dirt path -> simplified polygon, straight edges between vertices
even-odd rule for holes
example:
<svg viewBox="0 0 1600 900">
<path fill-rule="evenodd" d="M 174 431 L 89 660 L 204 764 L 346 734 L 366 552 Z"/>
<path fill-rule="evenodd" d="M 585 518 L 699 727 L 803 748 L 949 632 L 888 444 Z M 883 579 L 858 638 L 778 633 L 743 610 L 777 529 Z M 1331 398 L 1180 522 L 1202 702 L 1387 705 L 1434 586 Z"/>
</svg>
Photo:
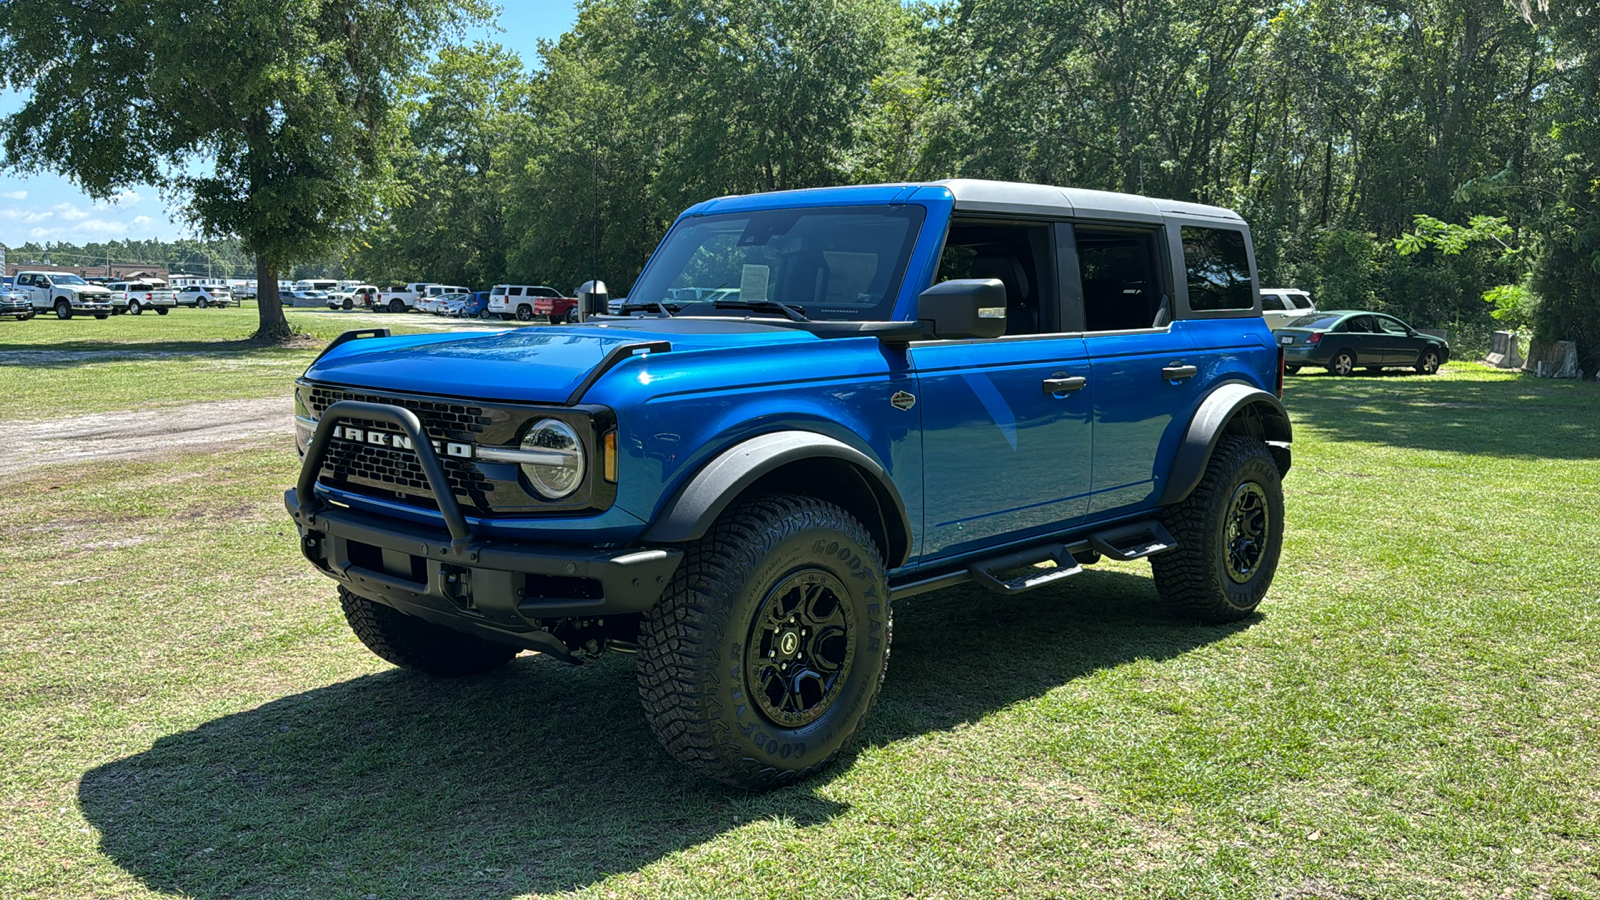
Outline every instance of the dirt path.
<svg viewBox="0 0 1600 900">
<path fill-rule="evenodd" d="M 272 398 L 207 402 L 142 411 L 131 410 L 91 414 L 51 420 L 0 422 L 12 450 L 9 470 L 173 455 L 174 451 L 191 451 L 207 448 L 241 448 L 253 441 L 292 441 L 292 401 L 287 395 Z"/>
</svg>

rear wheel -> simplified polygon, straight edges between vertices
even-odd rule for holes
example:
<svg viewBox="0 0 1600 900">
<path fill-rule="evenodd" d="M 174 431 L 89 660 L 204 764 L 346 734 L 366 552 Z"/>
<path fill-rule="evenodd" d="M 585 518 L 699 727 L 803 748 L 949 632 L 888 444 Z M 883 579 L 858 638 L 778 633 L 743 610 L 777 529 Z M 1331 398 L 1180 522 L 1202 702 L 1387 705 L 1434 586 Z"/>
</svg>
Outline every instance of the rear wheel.
<svg viewBox="0 0 1600 900">
<path fill-rule="evenodd" d="M 704 538 L 690 546 L 663 599 L 644 614 L 639 641 L 638 680 L 645 714 L 659 740 L 677 760 L 722 783 L 752 790 L 773 788 L 804 777 L 832 760 L 858 732 L 873 705 L 886 667 L 892 623 L 887 582 L 879 550 L 861 524 L 841 508 L 808 497 L 779 495 L 739 501 L 725 512 Z"/>
<path fill-rule="evenodd" d="M 1178 613 L 1209 623 L 1231 622 L 1247 617 L 1257 608 L 1271 583 L 1281 551 L 1283 528 L 1283 502 L 1280 473 L 1268 449 L 1258 441 L 1230 434 L 1219 441 L 1201 481 L 1188 498 L 1163 512 L 1163 521 L 1179 543 L 1176 549 L 1150 557 L 1157 591 Z"/>
<path fill-rule="evenodd" d="M 517 655 L 517 648 L 491 642 L 401 613 L 392 608 L 357 595 L 342 587 L 339 591 L 340 603 L 348 623 L 358 638 L 374 653 L 394 665 L 440 677 L 460 677 L 481 674 L 500 667 Z"/>
<path fill-rule="evenodd" d="M 168 314 L 169 310 L 165 307 L 155 307 L 156 311 L 158 315 L 164 316 Z"/>
<path fill-rule="evenodd" d="M 1430 347 L 1424 350 L 1420 356 L 1415 366 L 1415 370 L 1421 375 L 1432 375 L 1438 372 L 1441 365 L 1439 350 Z"/>
<path fill-rule="evenodd" d="M 388 305 L 389 312 L 398 314 L 399 313 L 404 313 L 406 309 L 404 302 L 397 298 L 391 300 Z"/>
<path fill-rule="evenodd" d="M 524 304 L 518 306 L 515 313 L 517 320 L 526 322 L 533 320 L 533 315 L 531 306 Z"/>
<path fill-rule="evenodd" d="M 202 296 L 197 299 L 196 304 L 198 308 L 204 309 L 208 307 L 209 303 L 208 298 Z"/>
<path fill-rule="evenodd" d="M 72 318 L 73 311 L 69 302 L 64 299 L 58 299 L 54 307 L 55 313 L 58 319 L 65 320 Z"/>
<path fill-rule="evenodd" d="M 1333 357 L 1328 366 L 1328 371 L 1337 376 L 1344 377 L 1352 375 L 1356 367 L 1355 355 L 1350 350 L 1341 350 Z"/>
</svg>

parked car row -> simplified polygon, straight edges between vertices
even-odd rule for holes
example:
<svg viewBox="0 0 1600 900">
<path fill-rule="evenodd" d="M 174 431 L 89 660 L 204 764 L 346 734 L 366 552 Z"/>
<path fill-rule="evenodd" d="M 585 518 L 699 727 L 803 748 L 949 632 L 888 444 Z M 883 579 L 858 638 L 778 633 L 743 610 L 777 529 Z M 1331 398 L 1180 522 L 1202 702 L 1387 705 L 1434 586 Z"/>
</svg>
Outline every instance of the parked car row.
<svg viewBox="0 0 1600 900">
<path fill-rule="evenodd" d="M 1447 339 L 1422 332 L 1391 315 L 1361 310 L 1318 310 L 1307 292 L 1291 288 L 1262 288 L 1263 315 L 1283 353 L 1285 374 L 1292 375 L 1307 367 L 1320 367 L 1337 376 L 1350 376 L 1358 368 L 1373 372 L 1386 368 L 1410 368 L 1423 375 L 1432 375 L 1449 360 L 1450 349 Z"/>
</svg>

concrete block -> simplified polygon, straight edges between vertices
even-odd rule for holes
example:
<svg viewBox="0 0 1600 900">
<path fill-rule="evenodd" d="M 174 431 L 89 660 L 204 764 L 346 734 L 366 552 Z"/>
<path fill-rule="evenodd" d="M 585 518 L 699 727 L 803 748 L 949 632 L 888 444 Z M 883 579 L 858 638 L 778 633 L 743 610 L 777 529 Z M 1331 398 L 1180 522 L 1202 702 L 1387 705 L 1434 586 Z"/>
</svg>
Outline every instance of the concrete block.
<svg viewBox="0 0 1600 900">
<path fill-rule="evenodd" d="M 1507 331 L 1497 331 L 1492 334 L 1491 345 L 1491 350 L 1483 362 L 1489 365 L 1503 369 L 1515 369 L 1523 367 L 1524 361 L 1520 354 L 1515 332 Z"/>
</svg>

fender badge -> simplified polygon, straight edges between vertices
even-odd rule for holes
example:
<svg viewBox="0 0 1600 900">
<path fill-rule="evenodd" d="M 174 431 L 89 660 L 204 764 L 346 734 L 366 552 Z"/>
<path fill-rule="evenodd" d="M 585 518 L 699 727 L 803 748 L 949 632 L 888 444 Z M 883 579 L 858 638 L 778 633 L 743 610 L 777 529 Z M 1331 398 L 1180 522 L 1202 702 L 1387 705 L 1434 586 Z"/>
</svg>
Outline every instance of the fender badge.
<svg viewBox="0 0 1600 900">
<path fill-rule="evenodd" d="M 890 399 L 891 405 L 901 410 L 908 410 L 914 406 L 916 402 L 916 398 L 914 395 L 904 391 L 897 391 Z"/>
</svg>

